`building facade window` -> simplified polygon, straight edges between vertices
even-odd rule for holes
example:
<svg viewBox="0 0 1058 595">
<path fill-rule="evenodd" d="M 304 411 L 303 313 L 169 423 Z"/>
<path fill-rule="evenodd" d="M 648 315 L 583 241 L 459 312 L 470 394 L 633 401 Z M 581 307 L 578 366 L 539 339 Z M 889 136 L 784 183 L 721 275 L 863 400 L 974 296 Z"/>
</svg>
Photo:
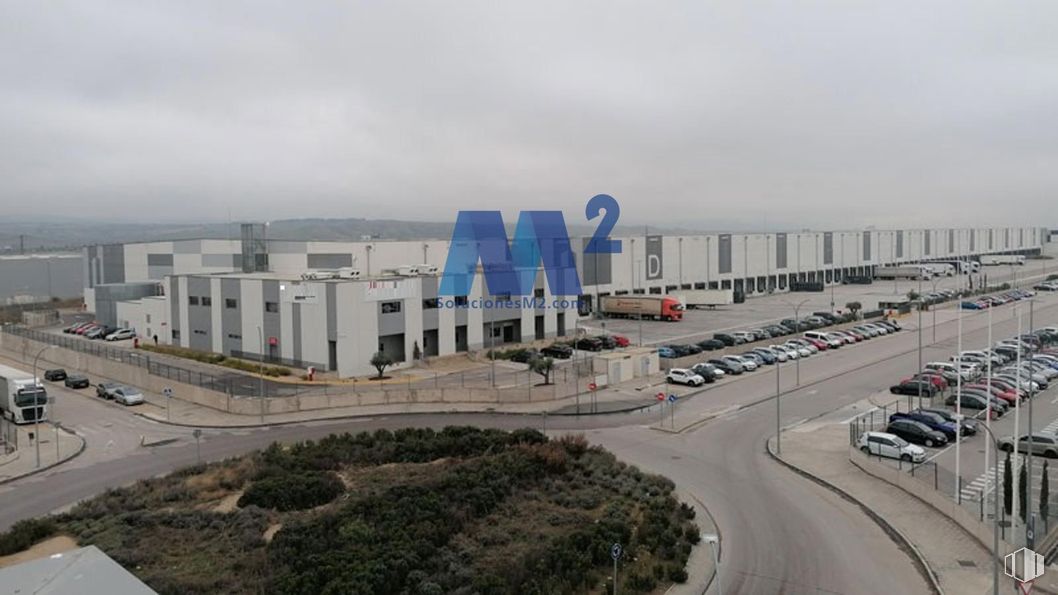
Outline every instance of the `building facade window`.
<svg viewBox="0 0 1058 595">
<path fill-rule="evenodd" d="M 422 303 L 422 307 L 424 310 L 435 309 L 439 308 L 439 302 L 438 298 L 426 298 L 428 299 L 423 299 Z"/>
<path fill-rule="evenodd" d="M 230 333 L 226 336 L 230 339 L 236 340 L 240 340 L 242 339 L 241 335 L 232 333 Z"/>
<path fill-rule="evenodd" d="M 207 331 L 198 329 L 194 329 L 196 330 L 193 330 L 193 334 L 198 335 L 206 335 L 207 333 Z"/>
<path fill-rule="evenodd" d="M 269 313 L 279 313 L 279 304 L 276 302 L 269 302 L 265 301 L 265 311 Z"/>
<path fill-rule="evenodd" d="M 188 301 L 189 305 L 194 306 L 200 305 L 199 304 L 199 300 L 198 296 L 188 296 Z"/>
<path fill-rule="evenodd" d="M 207 296 L 203 296 L 201 299 L 201 305 L 204 306 L 211 306 L 212 302 L 211 297 Z"/>
<path fill-rule="evenodd" d="M 146 314 L 145 317 L 145 322 L 147 323 L 151 323 L 151 316 L 150 314 Z M 148 334 L 150 334 L 149 332 Z"/>
<path fill-rule="evenodd" d="M 180 340 L 180 331 L 175 329 L 173 330 L 172 331 L 172 338 L 175 342 Z"/>
<path fill-rule="evenodd" d="M 237 299 L 231 298 L 225 298 L 225 307 L 228 309 L 235 309 L 238 307 L 238 303 Z"/>
<path fill-rule="evenodd" d="M 382 314 L 401 313 L 401 301 L 390 301 L 388 302 L 381 302 L 380 305 Z"/>
<path fill-rule="evenodd" d="M 454 301 L 455 305 L 459 307 L 466 307 L 468 304 L 468 296 L 455 296 Z"/>
</svg>

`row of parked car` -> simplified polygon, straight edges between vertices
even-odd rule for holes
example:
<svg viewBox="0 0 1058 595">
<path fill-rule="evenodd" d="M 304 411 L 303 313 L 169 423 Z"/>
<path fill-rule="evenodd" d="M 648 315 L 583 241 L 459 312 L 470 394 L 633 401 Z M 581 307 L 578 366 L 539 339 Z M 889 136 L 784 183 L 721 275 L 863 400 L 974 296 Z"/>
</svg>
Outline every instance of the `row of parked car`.
<svg viewBox="0 0 1058 595">
<path fill-rule="evenodd" d="M 144 402 L 142 392 L 135 388 L 118 383 L 102 382 L 95 385 L 97 396 L 120 403 L 127 406 L 140 404 Z M 49 369 L 44 372 L 44 380 L 54 382 L 63 382 L 67 388 L 76 389 L 82 389 L 91 387 L 91 382 L 86 376 L 79 374 L 69 374 L 63 369 Z"/>
<path fill-rule="evenodd" d="M 136 333 L 134 329 L 109 326 L 103 324 L 91 322 L 81 322 L 62 329 L 65 334 L 72 334 L 82 336 L 89 339 L 102 339 L 108 341 L 115 341 L 131 339 L 135 337 Z"/>
<path fill-rule="evenodd" d="M 1045 281 L 1038 284 L 1032 288 L 1038 291 L 1044 291 L 1051 292 L 1058 291 L 1058 280 L 1048 280 L 1050 281 Z"/>
<path fill-rule="evenodd" d="M 976 299 L 961 301 L 960 308 L 967 310 L 981 310 L 1002 305 L 1034 296 L 1034 293 L 1026 290 L 1013 290 L 1002 294 L 980 297 Z"/>
<path fill-rule="evenodd" d="M 811 331 L 853 320 L 852 314 L 836 314 L 825 312 L 818 312 L 800 320 L 786 319 L 777 324 L 748 330 L 729 333 L 717 333 L 711 338 L 689 344 L 671 344 L 659 348 L 659 356 L 663 358 L 677 358 L 709 351 L 719 350 L 728 347 L 773 339 L 804 331 Z"/>
<path fill-rule="evenodd" d="M 850 345 L 901 330 L 900 325 L 894 321 L 881 321 L 870 323 L 864 323 L 844 330 L 820 331 L 810 331 L 799 337 L 791 339 L 786 342 L 757 347 L 743 353 L 726 355 L 708 360 L 688 368 L 671 368 L 666 377 L 666 382 L 695 386 L 714 382 L 721 377 L 754 371 L 765 366 L 805 358 L 821 351 L 839 348 L 844 345 Z"/>
<path fill-rule="evenodd" d="M 609 334 L 607 335 L 581 337 L 575 340 L 567 341 L 558 341 L 539 350 L 532 348 L 520 349 L 511 355 L 510 360 L 516 362 L 527 363 L 536 357 L 550 357 L 556 359 L 568 359 L 573 356 L 574 349 L 593 352 L 599 352 L 629 346 L 631 340 L 621 335 Z"/>
<path fill-rule="evenodd" d="M 951 408 L 958 407 L 973 417 L 990 414 L 994 419 L 1002 416 L 1020 400 L 1028 399 L 1049 387 L 1049 383 L 1058 376 L 1058 347 L 1058 327 L 1045 327 L 1032 332 L 1000 341 L 990 349 L 968 350 L 952 356 L 948 362 L 931 362 L 926 364 L 921 372 L 904 379 L 889 390 L 894 394 L 915 395 L 932 398 L 958 386 L 959 390 L 951 390 L 944 404 Z M 885 432 L 866 432 L 858 438 L 858 447 L 866 453 L 916 462 L 924 460 L 925 452 L 921 447 L 941 447 L 961 437 L 977 434 L 977 421 L 966 417 L 957 421 L 953 410 L 936 407 L 921 407 L 910 411 L 891 414 Z M 1035 454 L 1058 458 L 1058 436 L 1038 435 L 1032 439 Z M 999 441 L 1000 448 L 1011 452 L 1015 447 L 1015 439 L 1007 438 Z M 1029 447 L 1028 437 L 1021 437 L 1017 449 L 1025 453 Z"/>
</svg>

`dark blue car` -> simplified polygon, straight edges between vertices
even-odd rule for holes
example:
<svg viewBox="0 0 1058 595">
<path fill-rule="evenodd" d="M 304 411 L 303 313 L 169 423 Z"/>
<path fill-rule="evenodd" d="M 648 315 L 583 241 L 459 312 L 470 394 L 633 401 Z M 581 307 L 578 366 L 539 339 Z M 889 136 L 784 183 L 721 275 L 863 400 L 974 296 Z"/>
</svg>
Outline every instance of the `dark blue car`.
<svg viewBox="0 0 1058 595">
<path fill-rule="evenodd" d="M 898 419 L 908 419 L 922 423 L 931 429 L 943 433 L 949 441 L 954 440 L 957 432 L 957 427 L 954 422 L 950 422 L 938 415 L 933 413 L 921 411 L 911 411 L 913 412 L 897 413 L 890 415 L 889 420 L 891 422 Z"/>
</svg>

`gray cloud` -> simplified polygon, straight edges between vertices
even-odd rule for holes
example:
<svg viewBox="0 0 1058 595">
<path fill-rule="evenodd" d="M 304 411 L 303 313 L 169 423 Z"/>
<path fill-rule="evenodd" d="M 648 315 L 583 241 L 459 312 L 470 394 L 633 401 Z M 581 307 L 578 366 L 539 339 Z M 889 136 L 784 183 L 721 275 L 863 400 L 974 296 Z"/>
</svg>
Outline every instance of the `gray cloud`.
<svg viewBox="0 0 1058 595">
<path fill-rule="evenodd" d="M 578 221 L 588 196 L 608 191 L 622 203 L 622 221 L 715 228 L 721 225 L 778 227 L 1047 222 L 1055 181 L 1058 39 L 1051 28 L 1058 11 L 1052 3 L 900 2 L 584 2 L 580 3 L 412 2 L 293 3 L 285 2 L 99 3 L 8 3 L 0 22 L 0 190 L 6 213 L 19 216 L 56 212 L 121 220 L 219 220 L 305 216 L 347 216 L 450 220 L 458 208 L 559 208 Z"/>
</svg>

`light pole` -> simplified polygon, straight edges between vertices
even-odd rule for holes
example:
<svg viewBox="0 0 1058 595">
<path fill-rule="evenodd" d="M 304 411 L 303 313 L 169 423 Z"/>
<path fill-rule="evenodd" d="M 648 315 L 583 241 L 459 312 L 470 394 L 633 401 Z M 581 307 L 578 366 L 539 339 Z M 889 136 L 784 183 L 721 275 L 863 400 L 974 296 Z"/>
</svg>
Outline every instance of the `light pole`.
<svg viewBox="0 0 1058 595">
<path fill-rule="evenodd" d="M 993 571 L 992 575 L 993 593 L 995 595 L 999 594 L 999 523 L 1000 522 L 999 511 L 998 478 L 998 469 L 999 453 L 998 442 L 990 427 L 989 425 L 983 426 L 991 441 L 992 445 L 993 454 L 997 464 L 997 489 L 993 496 L 993 540 L 992 551 Z M 961 416 L 957 414 L 956 419 L 961 426 L 962 420 Z M 1015 506 L 1018 498 L 1013 498 Z"/>
<path fill-rule="evenodd" d="M 936 308 L 932 308 L 932 343 L 936 343 L 937 340 L 936 335 Z M 938 279 L 931 280 L 934 294 L 936 293 L 937 283 L 940 280 Z"/>
<path fill-rule="evenodd" d="M 956 408 L 956 418 L 961 420 L 962 382 L 963 369 L 962 364 L 962 307 L 960 302 L 957 306 L 958 333 L 957 340 L 956 373 L 957 377 Z M 955 497 L 957 502 L 961 502 L 961 442 L 957 431 L 955 442 L 955 466 L 956 474 Z"/>
<path fill-rule="evenodd" d="M 34 390 L 34 430 L 36 461 L 36 467 L 39 468 L 41 464 L 40 453 L 40 429 L 39 422 L 43 411 L 47 406 L 47 398 L 45 395 L 45 400 L 44 409 L 40 408 L 39 395 L 39 390 Z M 47 345 L 39 350 L 35 356 L 33 362 L 33 376 L 35 389 L 43 389 L 37 376 L 37 366 L 40 356 L 46 351 L 55 347 L 55 345 Z"/>
<path fill-rule="evenodd" d="M 718 556 L 719 540 L 719 536 L 716 534 L 706 534 L 701 536 L 705 542 L 709 544 L 712 554 L 714 565 L 715 582 L 717 586 L 717 591 L 718 595 L 723 595 L 722 579 L 720 573 Z"/>
<path fill-rule="evenodd" d="M 781 385 L 780 372 L 781 363 L 776 359 L 775 363 L 776 377 L 776 390 L 775 394 L 776 410 L 776 438 L 777 452 L 781 457 L 781 447 L 780 404 Z"/>
<path fill-rule="evenodd" d="M 1026 512 L 1026 519 L 1031 519 L 1033 514 L 1032 505 L 1032 474 L 1033 452 L 1033 410 L 1034 392 L 1030 383 L 1028 410 L 1028 454 L 1026 458 L 1026 474 L 1027 478 L 1026 495 L 1026 501 L 1029 508 Z M 1030 308 L 1029 325 L 1028 333 L 1031 334 L 1033 330 L 1034 299 L 1030 299 L 1029 304 Z M 1028 524 L 1026 524 L 1026 547 L 1032 548 L 1034 545 L 1034 539 L 1028 538 L 1030 533 Z M 1019 333 L 1019 341 L 1022 340 Z"/>
<path fill-rule="evenodd" d="M 259 373 L 259 397 L 260 419 L 262 425 L 264 422 L 264 413 L 265 409 L 264 402 L 265 395 L 264 390 L 264 374 L 263 370 L 264 366 L 265 350 L 265 346 L 263 336 L 263 331 L 261 326 L 257 326 L 260 344 Z"/>
<path fill-rule="evenodd" d="M 797 304 L 792 306 L 795 315 L 795 326 L 798 332 L 800 331 L 799 311 L 802 306 L 809 301 L 809 299 L 805 299 Z M 800 356 L 796 361 L 795 367 L 796 371 L 796 386 L 800 386 Z M 788 302 L 784 302 L 787 306 L 791 306 Z"/>
<path fill-rule="evenodd" d="M 923 367 L 923 349 L 922 326 L 922 308 L 923 304 L 922 289 L 922 279 L 923 275 L 920 274 L 918 278 L 918 356 L 918 373 L 922 371 Z M 917 384 L 918 388 L 919 407 L 922 408 L 922 382 L 920 378 Z M 959 437 L 957 431 L 956 440 Z"/>
</svg>

